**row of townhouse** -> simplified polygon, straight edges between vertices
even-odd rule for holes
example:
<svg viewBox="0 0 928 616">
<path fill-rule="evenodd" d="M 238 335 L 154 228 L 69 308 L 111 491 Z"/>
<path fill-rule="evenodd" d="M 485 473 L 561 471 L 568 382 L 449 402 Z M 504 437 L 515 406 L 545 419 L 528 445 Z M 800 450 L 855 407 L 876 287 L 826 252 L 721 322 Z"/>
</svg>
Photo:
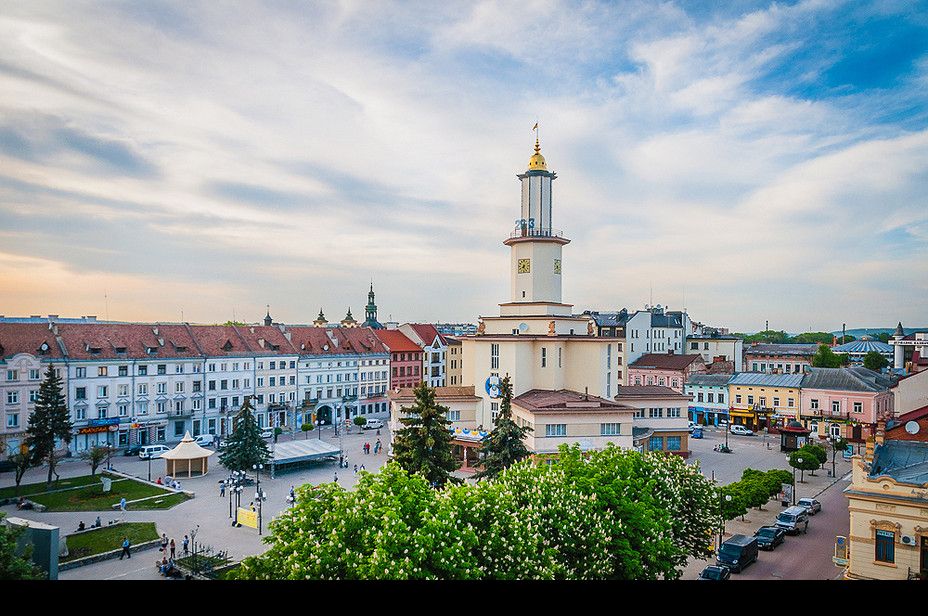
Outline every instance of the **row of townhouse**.
<svg viewBox="0 0 928 616">
<path fill-rule="evenodd" d="M 728 375 L 697 374 L 688 378 L 683 392 L 690 396 L 689 410 L 690 420 L 699 424 L 734 423 L 753 429 L 775 429 L 795 420 L 820 437 L 842 437 L 857 441 L 867 438 L 879 419 L 893 416 L 893 378 L 862 367 L 828 368 L 806 367 L 804 373 L 781 374 L 764 372 L 745 372 Z"/>
<path fill-rule="evenodd" d="M 388 413 L 386 393 L 390 385 L 390 349 L 368 328 L 332 328 L 273 326 L 205 326 L 182 324 L 91 323 L 28 323 L 0 322 L 0 446 L 5 453 L 17 449 L 22 443 L 38 391 L 48 365 L 52 363 L 62 380 L 75 432 L 70 451 L 78 452 L 100 443 L 123 445 L 178 441 L 186 431 L 227 435 L 231 428 L 230 419 L 250 396 L 260 425 L 298 429 L 303 422 L 317 419 L 327 423 L 359 414 L 384 416 Z"/>
</svg>

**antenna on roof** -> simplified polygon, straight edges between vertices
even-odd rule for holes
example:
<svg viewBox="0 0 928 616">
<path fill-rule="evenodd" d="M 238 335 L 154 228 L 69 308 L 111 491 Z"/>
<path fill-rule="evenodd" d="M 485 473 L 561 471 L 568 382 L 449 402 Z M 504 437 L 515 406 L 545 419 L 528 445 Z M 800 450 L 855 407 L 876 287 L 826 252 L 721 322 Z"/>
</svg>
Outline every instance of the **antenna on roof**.
<svg viewBox="0 0 928 616">
<path fill-rule="evenodd" d="M 109 321 L 108 320 L 108 297 L 106 289 L 104 293 L 105 303 L 105 320 Z"/>
<path fill-rule="evenodd" d="M 181 315 L 181 321 L 183 324 L 184 320 L 184 313 L 182 308 L 180 309 Z"/>
</svg>

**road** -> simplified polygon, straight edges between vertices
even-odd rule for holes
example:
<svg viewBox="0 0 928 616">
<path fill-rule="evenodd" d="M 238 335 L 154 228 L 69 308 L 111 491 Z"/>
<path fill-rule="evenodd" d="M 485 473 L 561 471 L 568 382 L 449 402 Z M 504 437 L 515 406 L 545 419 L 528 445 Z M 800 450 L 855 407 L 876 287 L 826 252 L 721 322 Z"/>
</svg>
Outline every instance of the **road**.
<svg viewBox="0 0 928 616">
<path fill-rule="evenodd" d="M 732 579 L 767 580 L 776 579 L 809 580 L 824 580 L 840 578 L 844 570 L 832 564 L 835 535 L 848 535 L 849 525 L 848 502 L 842 491 L 850 482 L 843 479 L 827 489 L 817 498 L 822 504 L 822 511 L 810 518 L 808 534 L 803 535 L 787 536 L 784 542 L 772 552 L 760 551 L 757 562 L 751 565 L 740 574 L 732 574 Z"/>
</svg>

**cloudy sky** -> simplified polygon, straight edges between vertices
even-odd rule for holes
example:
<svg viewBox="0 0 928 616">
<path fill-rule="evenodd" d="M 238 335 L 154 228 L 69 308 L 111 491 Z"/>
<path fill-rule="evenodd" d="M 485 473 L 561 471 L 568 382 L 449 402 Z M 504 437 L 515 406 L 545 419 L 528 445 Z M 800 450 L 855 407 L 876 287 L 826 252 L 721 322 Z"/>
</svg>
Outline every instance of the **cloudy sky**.
<svg viewBox="0 0 928 616">
<path fill-rule="evenodd" d="M 928 323 L 928 5 L 924 2 L 627 2 L 611 3 L 149 2 L 0 3 L 0 315 L 55 314 L 133 320 L 258 320 L 269 303 L 275 320 L 310 322 L 322 306 L 330 319 L 361 314 L 373 278 L 382 320 L 475 321 L 478 314 L 495 314 L 509 293 L 509 249 L 501 244 L 519 213 L 518 181 L 532 151 L 532 124 L 539 121 L 543 153 L 557 178 L 553 221 L 573 242 L 564 251 L 564 299 L 579 309 L 641 308 L 648 300 L 687 310 L 699 321 L 751 332 L 769 325 L 793 331 Z"/>
</svg>

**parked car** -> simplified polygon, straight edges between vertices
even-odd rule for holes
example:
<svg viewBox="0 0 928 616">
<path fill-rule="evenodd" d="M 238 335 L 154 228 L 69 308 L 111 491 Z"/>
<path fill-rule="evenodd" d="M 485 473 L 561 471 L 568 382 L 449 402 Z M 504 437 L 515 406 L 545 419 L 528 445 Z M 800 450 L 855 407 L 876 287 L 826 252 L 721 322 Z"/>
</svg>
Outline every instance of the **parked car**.
<svg viewBox="0 0 928 616">
<path fill-rule="evenodd" d="M 775 522 L 776 526 L 782 529 L 788 534 L 808 533 L 809 518 L 807 510 L 801 506 L 792 506 L 780 513 L 777 517 Z"/>
<path fill-rule="evenodd" d="M 717 421 L 717 425 L 723 427 L 728 425 L 729 424 L 728 420 L 724 419 L 720 419 Z"/>
<path fill-rule="evenodd" d="M 693 423 L 695 422 L 690 421 L 688 424 L 688 429 L 691 434 L 692 434 L 695 429 L 697 428 L 697 424 Z"/>
<path fill-rule="evenodd" d="M 691 432 L 691 438 L 696 439 L 700 439 L 704 438 L 703 428 L 701 427 L 695 427 Z"/>
<path fill-rule="evenodd" d="M 756 531 L 754 535 L 757 539 L 759 549 L 768 550 L 774 550 L 776 546 L 782 544 L 785 539 L 785 531 L 781 528 L 774 526 L 763 526 Z"/>
<path fill-rule="evenodd" d="M 212 446 L 215 442 L 215 435 L 211 434 L 202 434 L 197 436 L 194 440 L 196 444 L 202 447 Z"/>
<path fill-rule="evenodd" d="M 734 572 L 739 573 L 749 565 L 757 560 L 758 554 L 758 542 L 755 536 L 750 537 L 740 534 L 736 534 L 722 544 L 717 555 L 717 565 L 724 565 Z"/>
<path fill-rule="evenodd" d="M 732 424 L 729 429 L 732 434 L 736 435 L 753 436 L 755 432 L 741 425 L 736 424 Z"/>
<path fill-rule="evenodd" d="M 274 435 L 274 429 L 272 428 L 266 428 L 262 430 L 261 435 L 260 433 L 261 438 L 272 438 Z"/>
<path fill-rule="evenodd" d="M 717 581 L 728 580 L 730 577 L 730 570 L 728 566 L 710 565 L 702 570 L 698 578 L 700 580 L 712 580 Z"/>
<path fill-rule="evenodd" d="M 164 445 L 146 445 L 141 448 L 139 452 L 139 459 L 145 460 L 157 458 L 161 457 L 163 453 L 170 451 L 170 448 Z"/>
<path fill-rule="evenodd" d="M 136 444 L 137 445 L 131 445 L 126 448 L 123 453 L 124 456 L 135 456 L 139 454 L 141 449 L 144 446 Z"/>
<path fill-rule="evenodd" d="M 802 498 L 797 501 L 797 506 L 801 506 L 805 508 L 810 515 L 814 515 L 822 509 L 820 502 L 815 499 L 811 498 Z"/>
<path fill-rule="evenodd" d="M 383 428 L 384 424 L 383 420 L 377 418 L 373 418 L 368 420 L 361 428 L 367 430 L 374 429 L 378 429 Z"/>
</svg>

